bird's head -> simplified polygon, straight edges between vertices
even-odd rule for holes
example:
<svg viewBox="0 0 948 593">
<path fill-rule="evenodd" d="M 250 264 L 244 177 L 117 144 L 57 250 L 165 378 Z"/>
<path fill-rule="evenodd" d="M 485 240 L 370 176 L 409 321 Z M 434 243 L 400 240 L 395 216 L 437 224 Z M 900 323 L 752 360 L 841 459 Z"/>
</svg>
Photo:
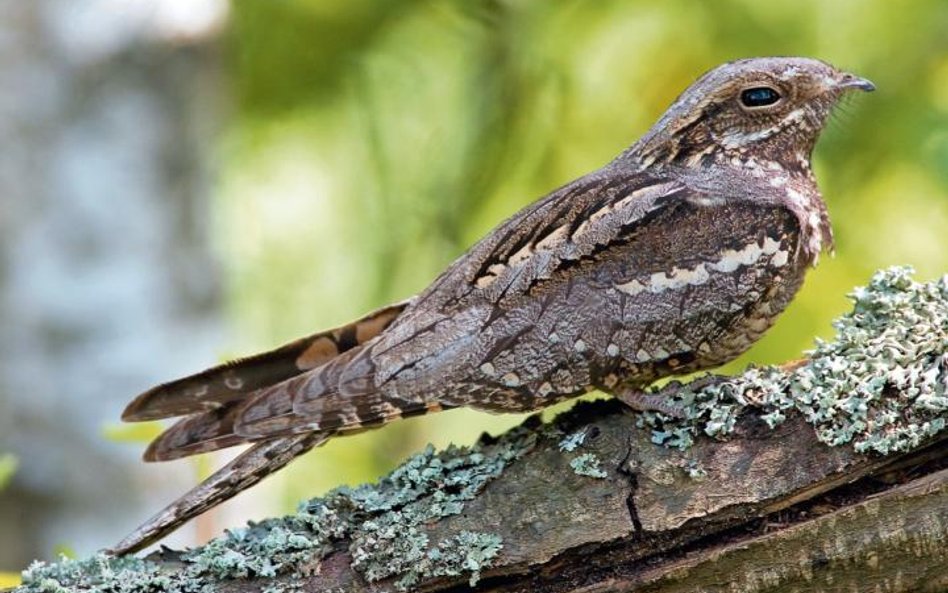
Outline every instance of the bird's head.
<svg viewBox="0 0 948 593">
<path fill-rule="evenodd" d="M 752 159 L 756 162 L 775 162 L 788 169 L 808 168 L 810 156 L 817 139 L 835 105 L 846 92 L 853 90 L 872 91 L 876 87 L 870 82 L 813 58 L 747 58 L 725 64 L 706 73 L 682 93 L 645 137 L 629 151 L 643 165 L 669 165 L 702 166 L 725 160 L 734 163 Z"/>
</svg>

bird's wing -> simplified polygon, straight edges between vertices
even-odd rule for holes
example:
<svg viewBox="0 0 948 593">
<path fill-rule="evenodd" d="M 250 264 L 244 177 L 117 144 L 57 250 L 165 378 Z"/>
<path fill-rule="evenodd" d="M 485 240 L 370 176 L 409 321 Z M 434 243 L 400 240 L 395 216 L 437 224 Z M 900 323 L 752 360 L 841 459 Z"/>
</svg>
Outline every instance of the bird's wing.
<svg viewBox="0 0 948 593">
<path fill-rule="evenodd" d="M 385 333 L 362 349 L 354 352 L 334 388 L 345 397 L 370 393 L 406 375 L 437 382 L 456 367 L 476 365 L 477 361 L 468 357 L 484 354 L 469 347 L 492 327 L 497 319 L 517 309 L 534 294 L 541 294 L 548 283 L 567 285 L 578 275 L 582 275 L 658 217 L 678 205 L 705 197 L 677 180 L 632 173 L 609 171 L 591 175 L 568 185 L 506 221 L 439 277 Z M 304 391 L 294 396 L 295 411 L 304 413 L 320 407 L 317 392 Z M 423 390 L 436 389 L 437 383 L 417 386 Z M 496 335 L 498 344 L 514 336 Z"/>
<path fill-rule="evenodd" d="M 512 299 L 521 297 L 552 277 L 581 271 L 584 260 L 597 257 L 618 244 L 668 206 L 701 197 L 681 183 L 670 179 L 606 171 L 575 181 L 514 215 L 448 268 L 385 332 L 375 339 L 336 358 L 322 366 L 261 391 L 241 407 L 235 431 L 253 439 L 317 430 L 345 431 L 387 421 L 392 418 L 431 410 L 430 400 L 393 397 L 391 393 L 382 393 L 379 387 L 407 370 L 421 371 L 431 362 L 465 365 L 465 344 L 477 338 L 478 330 Z M 449 408 L 453 402 L 441 400 L 438 405 Z M 427 373 L 444 377 L 444 367 L 441 373 Z"/>
<path fill-rule="evenodd" d="M 300 339 L 268 352 L 224 364 L 154 388 L 137 397 L 125 410 L 123 417 L 127 422 L 178 416 L 186 416 L 159 436 L 146 450 L 144 457 L 147 461 L 167 460 L 239 444 L 247 439 L 234 433 L 234 422 L 239 405 L 261 390 L 317 367 L 377 336 L 403 312 L 410 302 L 406 301 L 385 307 L 349 324 Z"/>
<path fill-rule="evenodd" d="M 584 261 L 595 257 L 624 240 L 664 207 L 700 197 L 680 181 L 641 173 L 624 173 L 607 168 L 574 181 L 509 218 L 449 267 L 414 302 L 406 317 L 392 327 L 393 331 L 410 325 L 420 326 L 412 320 L 415 314 L 436 311 L 448 316 L 473 304 L 484 303 L 502 306 L 510 296 L 515 298 L 559 273 L 574 270 Z"/>
</svg>

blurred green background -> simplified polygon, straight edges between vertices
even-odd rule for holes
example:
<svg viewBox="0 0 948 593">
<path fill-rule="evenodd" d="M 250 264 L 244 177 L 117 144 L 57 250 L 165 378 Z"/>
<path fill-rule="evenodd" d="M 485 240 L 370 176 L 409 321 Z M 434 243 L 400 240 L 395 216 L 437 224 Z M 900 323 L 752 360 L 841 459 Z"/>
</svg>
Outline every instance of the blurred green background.
<svg viewBox="0 0 948 593">
<path fill-rule="evenodd" d="M 96 31 L 87 30 L 93 45 L 62 44 L 62 62 L 81 70 L 70 93 L 109 97 L 107 67 L 170 96 L 157 102 L 175 125 L 143 127 L 145 136 L 164 130 L 169 146 L 196 145 L 194 154 L 178 148 L 159 155 L 162 168 L 185 172 L 199 159 L 209 159 L 211 174 L 191 188 L 199 205 L 169 205 L 198 215 L 165 217 L 186 242 L 208 233 L 217 259 L 210 288 L 194 289 L 205 268 L 155 283 L 171 294 L 188 294 L 197 304 L 191 317 L 160 306 L 190 330 L 222 307 L 227 340 L 209 340 L 217 359 L 246 355 L 339 323 L 423 289 L 435 275 L 502 219 L 562 184 L 604 164 L 643 134 L 678 94 L 700 74 L 722 62 L 748 56 L 796 55 L 820 58 L 875 81 L 877 93 L 854 96 L 839 109 L 816 149 L 814 166 L 834 223 L 838 254 L 824 257 L 787 313 L 751 352 L 725 370 L 795 358 L 819 336 L 831 336 L 831 319 L 849 308 L 845 294 L 882 266 L 911 263 L 924 280 L 948 272 L 948 2 L 941 0 L 752 1 L 526 0 L 238 0 L 148 0 L 162 19 L 184 6 L 210 6 L 222 16 L 202 38 L 162 33 L 159 50 L 99 48 Z M 300 501 L 338 485 L 372 480 L 424 445 L 471 444 L 482 431 L 498 432 L 523 418 L 458 411 L 399 422 L 378 431 L 336 440 L 296 462 L 258 491 L 271 498 L 264 514 L 289 511 Z M 149 369 L 149 381 L 217 362 L 181 349 L 182 360 L 101 356 L 102 368 Z M 85 0 L 69 7 L 54 34 L 82 30 L 89 10 L 113 25 L 129 17 L 131 4 L 115 0 Z M 119 399 L 85 420 L 106 424 L 117 419 L 122 399 L 147 386 L 130 377 L 89 387 L 94 395 L 108 389 Z M 27 470 L 38 465 L 29 446 L 0 445 L 20 457 L 13 487 L 33 493 Z M 113 235 L 132 239 L 155 220 L 117 210 L 123 225 Z M 137 455 L 140 446 L 110 443 L 96 434 L 104 459 Z M 128 331 L 125 344 L 164 344 L 154 335 L 161 323 Z M 0 507 L 0 522 L 9 525 L 37 501 L 28 498 L 19 506 Z M 0 569 L 12 570 L 36 551 L 5 553 L 0 544 Z M 90 324 L 103 324 L 129 296 L 119 291 Z M 0 406 L 38 395 L 0 385 Z M 76 48 L 119 56 L 81 63 Z M 157 507 L 139 500 L 129 513 L 142 519 Z M 213 127 L 211 143 L 186 143 L 204 127 Z M 50 442 L 57 429 L 32 429 L 27 431 Z M 221 521 L 204 528 L 202 538 L 234 523 Z M 91 547 L 111 535 L 82 532 Z M 81 533 L 48 536 L 71 546 Z M 13 2 L 0 8 L 23 10 L 33 19 L 32 10 Z M 81 502 L 67 496 L 65 517 Z M 131 191 L 129 183 L 110 186 L 111 193 Z M 78 377 L 94 376 L 87 366 L 77 365 Z M 47 482 L 57 484 L 55 466 L 49 466 Z M 150 476 L 159 476 L 167 465 L 147 468 Z M 56 348 L 73 337 L 52 335 Z M 132 527 L 126 514 L 116 533 Z M 192 113 L 181 106 L 190 103 L 205 105 Z M 56 384 L 50 397 L 66 397 Z M 160 199 L 180 189 L 173 183 Z M 107 258 L 126 248 L 104 250 Z"/>
<path fill-rule="evenodd" d="M 765 55 L 800 55 L 820 58 L 874 80 L 879 92 L 848 101 L 837 113 L 817 149 L 814 167 L 831 212 L 837 239 L 837 256 L 823 258 L 794 304 L 762 342 L 729 369 L 796 358 L 818 336 L 831 336 L 830 319 L 849 308 L 844 295 L 881 266 L 911 263 L 925 279 L 948 271 L 948 3 L 940 0 L 908 2 L 784 2 L 500 1 L 330 2 L 250 0 L 235 4 L 226 44 L 237 110 L 220 148 L 221 184 L 216 193 L 216 233 L 227 267 L 229 317 L 258 346 L 284 341 L 314 328 L 327 327 L 422 289 L 441 269 L 504 218 L 555 187 L 605 163 L 644 132 L 683 88 L 706 70 L 734 58 Z M 377 432 L 333 442 L 285 471 L 284 508 L 337 483 L 370 480 L 425 443 L 471 442 L 481 430 L 500 430 L 520 419 L 458 411 L 396 424 Z"/>
</svg>

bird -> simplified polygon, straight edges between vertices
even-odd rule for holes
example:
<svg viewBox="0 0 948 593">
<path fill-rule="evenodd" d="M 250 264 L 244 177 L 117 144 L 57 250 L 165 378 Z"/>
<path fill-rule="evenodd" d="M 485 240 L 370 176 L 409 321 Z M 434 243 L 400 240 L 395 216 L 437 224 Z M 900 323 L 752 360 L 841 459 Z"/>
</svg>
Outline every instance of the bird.
<svg viewBox="0 0 948 593">
<path fill-rule="evenodd" d="M 716 367 L 742 354 L 770 327 L 801 286 L 806 273 L 833 244 L 829 215 L 810 165 L 813 149 L 837 102 L 851 90 L 874 91 L 872 82 L 814 58 L 763 57 L 735 60 L 709 70 L 688 87 L 645 134 L 606 165 L 555 190 L 505 220 L 451 264 L 421 293 L 342 326 L 305 337 L 268 352 L 226 363 L 146 391 L 126 406 L 123 421 L 143 421 L 181 417 L 146 448 L 145 461 L 168 460 L 247 443 L 248 449 L 107 551 L 117 555 L 132 553 L 154 543 L 190 519 L 247 488 L 328 439 L 374 429 L 397 419 L 460 407 L 498 413 L 531 411 L 596 390 L 616 397 L 633 409 L 677 413 L 664 392 L 645 391 L 657 379 Z"/>
</svg>

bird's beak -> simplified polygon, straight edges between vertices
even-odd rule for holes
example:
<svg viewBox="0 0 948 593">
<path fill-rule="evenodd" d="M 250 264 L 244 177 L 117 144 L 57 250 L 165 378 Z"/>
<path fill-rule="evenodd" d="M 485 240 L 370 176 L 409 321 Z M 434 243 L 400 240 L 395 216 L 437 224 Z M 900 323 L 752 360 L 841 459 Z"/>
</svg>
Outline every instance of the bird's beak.
<svg viewBox="0 0 948 593">
<path fill-rule="evenodd" d="M 870 92 L 876 89 L 875 85 L 867 79 L 848 73 L 844 73 L 840 79 L 836 84 L 836 88 L 842 90 L 855 89 Z"/>
</svg>

